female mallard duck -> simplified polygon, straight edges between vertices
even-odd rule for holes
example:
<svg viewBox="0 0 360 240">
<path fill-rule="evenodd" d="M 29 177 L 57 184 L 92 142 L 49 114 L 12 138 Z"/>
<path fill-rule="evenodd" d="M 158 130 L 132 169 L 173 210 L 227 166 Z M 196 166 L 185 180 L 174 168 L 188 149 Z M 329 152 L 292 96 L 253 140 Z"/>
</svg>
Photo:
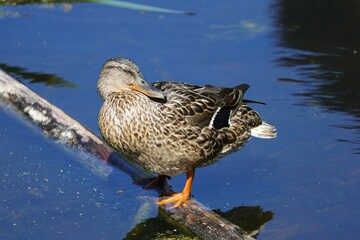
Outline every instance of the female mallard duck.
<svg viewBox="0 0 360 240">
<path fill-rule="evenodd" d="M 161 175 L 172 176 L 186 172 L 187 180 L 182 193 L 177 193 L 166 199 L 159 201 L 159 205 L 176 202 L 173 207 L 179 206 L 189 198 L 196 168 L 205 166 L 214 163 L 224 156 L 241 148 L 251 136 L 263 138 L 276 138 L 275 127 L 263 122 L 257 112 L 251 109 L 242 97 L 249 86 L 244 84 L 231 88 L 223 88 L 207 85 L 203 87 L 176 82 L 158 82 L 151 85 L 145 81 L 136 64 L 127 58 L 112 58 L 105 63 L 100 74 L 97 86 L 100 95 L 104 102 L 99 114 L 99 128 L 104 139 L 117 151 L 124 157 L 141 165 L 148 170 Z"/>
</svg>

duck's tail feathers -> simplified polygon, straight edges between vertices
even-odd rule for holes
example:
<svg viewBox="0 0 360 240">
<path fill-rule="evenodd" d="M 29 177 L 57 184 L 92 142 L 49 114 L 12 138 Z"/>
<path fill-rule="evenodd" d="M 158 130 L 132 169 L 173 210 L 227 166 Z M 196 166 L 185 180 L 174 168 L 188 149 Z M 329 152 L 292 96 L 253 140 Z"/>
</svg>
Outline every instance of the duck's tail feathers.
<svg viewBox="0 0 360 240">
<path fill-rule="evenodd" d="M 243 102 L 246 103 L 252 103 L 266 105 L 266 103 L 264 102 L 252 100 L 247 99 L 243 99 Z"/>
<path fill-rule="evenodd" d="M 266 139 L 269 139 L 274 138 L 277 136 L 276 129 L 275 127 L 263 121 L 262 124 L 256 127 L 251 129 L 251 135 L 255 137 Z"/>
</svg>

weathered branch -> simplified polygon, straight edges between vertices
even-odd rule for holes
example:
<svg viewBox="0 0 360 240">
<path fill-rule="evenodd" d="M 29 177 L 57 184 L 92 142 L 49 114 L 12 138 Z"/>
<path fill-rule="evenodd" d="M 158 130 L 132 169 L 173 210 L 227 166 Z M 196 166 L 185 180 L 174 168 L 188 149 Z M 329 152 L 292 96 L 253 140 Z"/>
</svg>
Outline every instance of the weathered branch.
<svg viewBox="0 0 360 240">
<path fill-rule="evenodd" d="M 0 69 L 0 97 L 4 102 L 9 104 L 14 107 L 17 111 L 27 117 L 28 120 L 40 127 L 45 135 L 57 140 L 65 145 L 78 149 L 82 152 L 86 151 L 100 159 L 112 163 L 131 176 L 135 181 L 142 178 L 152 176 L 152 175 L 139 167 L 125 160 L 118 155 L 100 139 L 94 134 L 61 110 L 47 101 L 31 90 L 11 77 Z M 237 226 L 223 219 L 218 215 L 207 209 L 195 200 L 191 200 L 174 210 L 168 210 L 164 207 L 159 208 L 162 212 L 171 218 L 182 224 L 203 239 L 254 239 Z"/>
</svg>

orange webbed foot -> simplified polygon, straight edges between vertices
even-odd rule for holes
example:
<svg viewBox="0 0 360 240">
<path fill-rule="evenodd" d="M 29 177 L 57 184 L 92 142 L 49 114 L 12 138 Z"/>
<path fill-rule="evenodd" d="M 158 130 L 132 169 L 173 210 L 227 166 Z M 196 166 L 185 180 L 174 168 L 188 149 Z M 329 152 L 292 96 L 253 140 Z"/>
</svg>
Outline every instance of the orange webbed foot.
<svg viewBox="0 0 360 240">
<path fill-rule="evenodd" d="M 158 205 L 162 205 L 170 203 L 177 202 L 170 208 L 175 208 L 179 206 L 183 203 L 187 201 L 188 200 L 190 196 L 190 192 L 186 193 L 182 192 L 183 193 L 175 193 L 171 196 L 164 199 L 158 201 Z"/>
<path fill-rule="evenodd" d="M 182 193 L 173 193 L 171 196 L 164 199 L 158 201 L 158 205 L 162 205 L 170 203 L 177 202 L 170 208 L 175 208 L 179 206 L 183 203 L 187 201 L 189 198 L 191 193 L 192 185 L 193 180 L 195 172 L 195 169 L 193 169 L 188 172 L 187 173 L 187 178 L 185 186 Z"/>
</svg>

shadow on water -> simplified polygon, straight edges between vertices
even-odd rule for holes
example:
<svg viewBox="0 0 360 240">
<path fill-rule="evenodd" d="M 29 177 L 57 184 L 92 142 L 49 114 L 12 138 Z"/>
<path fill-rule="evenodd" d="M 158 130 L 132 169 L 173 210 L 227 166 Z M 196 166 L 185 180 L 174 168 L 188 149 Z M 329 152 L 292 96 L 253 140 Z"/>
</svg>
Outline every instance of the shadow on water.
<svg viewBox="0 0 360 240">
<path fill-rule="evenodd" d="M 41 83 L 47 85 L 55 86 L 60 87 L 67 87 L 72 88 L 77 86 L 73 83 L 57 76 L 54 74 L 49 74 L 33 72 L 28 71 L 24 68 L 14 66 L 10 66 L 5 64 L 0 63 L 0 69 L 4 70 L 6 72 L 11 75 L 16 79 L 23 81 L 28 81 L 31 83 Z"/>
<path fill-rule="evenodd" d="M 265 211 L 259 206 L 239 206 L 241 207 L 236 207 L 228 211 L 224 212 L 219 209 L 213 210 L 224 218 L 238 226 L 244 230 L 250 235 L 256 238 L 256 237 L 260 232 L 264 225 L 268 222 L 274 218 L 274 212 L 270 211 Z"/>
<path fill-rule="evenodd" d="M 124 239 L 128 240 L 143 239 L 200 239 L 185 228 L 173 221 L 159 210 L 157 217 L 148 219 L 138 224 L 128 233 Z M 259 206 L 239 206 L 241 207 L 236 207 L 228 211 L 224 212 L 218 209 L 213 211 L 229 221 L 237 225 L 244 230 L 250 235 L 256 238 L 256 237 L 262 228 L 264 224 L 273 219 L 274 213 L 270 211 L 265 211 Z"/>
<path fill-rule="evenodd" d="M 280 0 L 273 6 L 276 11 L 274 15 L 277 30 L 278 45 L 284 49 L 277 61 L 279 65 L 288 67 L 295 70 L 301 79 L 282 78 L 278 81 L 302 83 L 305 87 L 307 92 L 295 94 L 304 98 L 303 105 L 316 105 L 325 106 L 328 111 L 350 114 L 355 118 L 348 124 L 335 126 L 342 128 L 355 130 L 360 136 L 360 67 L 360 27 L 360 2 L 356 0 L 343 1 L 339 0 L 322 0 L 318 1 L 306 0 Z M 341 141 L 351 142 L 359 146 L 360 140 L 356 135 L 357 140 L 337 139 Z M 360 150 L 358 146 L 356 153 L 360 154 Z"/>
</svg>

